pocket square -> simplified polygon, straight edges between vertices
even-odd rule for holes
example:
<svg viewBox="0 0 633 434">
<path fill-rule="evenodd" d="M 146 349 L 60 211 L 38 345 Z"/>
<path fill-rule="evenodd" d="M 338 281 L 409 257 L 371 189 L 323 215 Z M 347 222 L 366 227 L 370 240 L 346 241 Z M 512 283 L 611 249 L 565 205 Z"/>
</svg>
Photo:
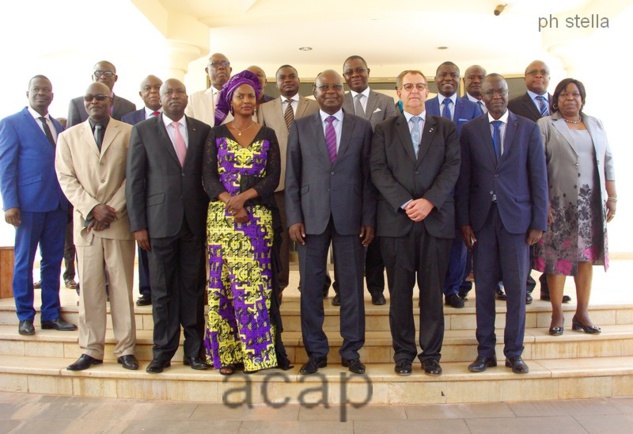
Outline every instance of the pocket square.
<svg viewBox="0 0 633 434">
<path fill-rule="evenodd" d="M 381 111 L 381 109 L 380 108 L 376 108 L 373 113 L 376 113 Z"/>
<path fill-rule="evenodd" d="M 466 122 L 470 120 L 471 119 L 464 119 L 460 118 L 459 120 L 458 118 L 458 122 Z"/>
</svg>

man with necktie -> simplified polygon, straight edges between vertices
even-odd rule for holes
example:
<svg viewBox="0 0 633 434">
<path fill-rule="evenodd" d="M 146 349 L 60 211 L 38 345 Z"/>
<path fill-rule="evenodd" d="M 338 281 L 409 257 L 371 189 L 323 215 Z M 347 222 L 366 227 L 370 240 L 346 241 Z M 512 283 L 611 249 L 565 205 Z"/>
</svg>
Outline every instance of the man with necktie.
<svg viewBox="0 0 633 434">
<path fill-rule="evenodd" d="M 34 308 L 33 267 L 36 250 L 39 242 L 41 255 L 41 328 L 68 331 L 76 330 L 76 326 L 61 319 L 59 294 L 61 265 L 67 221 L 68 202 L 61 189 L 55 173 L 55 148 L 58 135 L 63 129 L 62 125 L 48 114 L 48 108 L 53 99 L 52 83 L 44 75 L 37 75 L 30 79 L 26 95 L 30 104 L 19 112 L 0 121 L 0 185 L 6 222 L 16 228 L 12 287 L 19 324 L 18 332 L 22 335 L 33 335 L 35 331 L 33 323 L 36 312 Z"/>
<path fill-rule="evenodd" d="M 209 58 L 205 71 L 207 74 L 211 85 L 208 89 L 192 93 L 189 98 L 185 114 L 189 117 L 199 120 L 211 126 L 215 126 L 215 113 L 217 102 L 219 92 L 231 76 L 232 69 L 230 62 L 226 56 L 220 53 L 214 53 Z M 229 114 L 223 122 L 224 123 L 229 122 L 233 116 Z"/>
</svg>

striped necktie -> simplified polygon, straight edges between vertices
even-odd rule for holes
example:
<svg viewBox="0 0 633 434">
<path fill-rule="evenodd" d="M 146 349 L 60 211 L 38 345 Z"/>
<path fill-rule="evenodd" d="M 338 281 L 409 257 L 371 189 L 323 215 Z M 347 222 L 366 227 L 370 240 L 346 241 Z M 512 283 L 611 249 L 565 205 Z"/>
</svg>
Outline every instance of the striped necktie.
<svg viewBox="0 0 633 434">
<path fill-rule="evenodd" d="M 538 100 L 539 104 L 539 109 L 541 117 L 544 117 L 549 115 L 548 107 L 547 105 L 546 98 L 541 95 L 539 95 L 535 97 Z"/>
<path fill-rule="evenodd" d="M 329 116 L 326 118 L 326 122 L 327 122 L 325 135 L 327 148 L 330 159 L 332 163 L 335 163 L 337 156 L 337 151 L 336 147 L 337 143 L 336 133 L 335 129 L 333 125 L 333 121 L 337 118 L 333 116 Z"/>
<path fill-rule="evenodd" d="M 284 113 L 284 118 L 287 128 L 290 129 L 290 126 L 294 120 L 294 112 L 292 106 L 292 101 L 291 99 L 287 99 L 283 102 L 287 103 L 287 107 Z"/>
</svg>

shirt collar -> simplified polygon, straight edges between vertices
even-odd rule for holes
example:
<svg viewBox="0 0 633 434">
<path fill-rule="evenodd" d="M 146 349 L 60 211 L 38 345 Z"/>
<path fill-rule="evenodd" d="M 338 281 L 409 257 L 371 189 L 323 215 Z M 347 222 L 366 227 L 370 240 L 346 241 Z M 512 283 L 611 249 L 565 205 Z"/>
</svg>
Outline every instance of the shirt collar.
<svg viewBox="0 0 633 434">
<path fill-rule="evenodd" d="M 334 116 L 338 121 L 342 121 L 343 117 L 343 112 L 341 108 L 340 110 L 333 114 L 332 116 Z M 319 110 L 320 116 L 323 123 L 325 123 L 327 118 L 331 116 L 322 110 Z"/>
<path fill-rule="evenodd" d="M 449 98 L 452 102 L 454 106 L 456 104 L 456 100 L 457 94 L 455 93 L 449 97 L 446 97 L 440 94 L 438 94 L 438 101 L 440 105 L 442 104 L 444 100 L 448 98 L 448 100 Z"/>
<path fill-rule="evenodd" d="M 364 91 L 360 92 L 360 94 L 364 95 L 367 99 L 369 97 L 370 89 L 369 85 Z M 352 90 L 350 88 L 350 91 L 352 98 L 355 98 L 359 93 Z"/>
<path fill-rule="evenodd" d="M 490 113 L 489 111 L 488 114 L 489 123 L 491 123 L 494 121 L 500 121 L 504 124 L 506 124 L 508 123 L 509 111 L 506 109 L 505 113 L 498 119 L 494 119 Z"/>
<path fill-rule="evenodd" d="M 534 102 L 537 96 L 542 96 L 547 104 L 548 101 L 549 102 L 548 94 L 546 91 L 544 94 L 540 95 L 536 93 L 529 90 L 527 90 L 527 92 L 530 97 Z"/>
<path fill-rule="evenodd" d="M 154 116 L 153 115 L 154 112 L 157 111 L 161 114 L 163 110 L 161 106 L 158 110 L 153 110 L 148 107 L 144 107 L 145 109 L 145 114 L 146 119 L 149 119 Z"/>
<path fill-rule="evenodd" d="M 404 111 L 403 112 L 403 113 L 408 123 L 410 121 L 412 117 L 417 116 Z M 422 122 L 425 122 L 425 118 L 426 112 L 425 110 L 418 115 L 422 120 Z"/>
<path fill-rule="evenodd" d="M 38 120 L 38 119 L 43 116 L 40 114 L 31 107 L 29 106 L 27 106 L 27 108 L 29 112 L 34 118 L 34 119 Z M 48 112 L 47 114 L 42 117 L 44 117 L 48 120 L 51 120 L 50 114 Z"/>
<path fill-rule="evenodd" d="M 290 98 L 287 98 L 283 96 L 280 97 L 282 104 L 288 99 L 292 100 L 290 101 L 294 101 L 298 102 L 299 100 L 299 95 L 298 93 L 296 94 Z"/>
<path fill-rule="evenodd" d="M 163 113 L 162 117 L 163 119 L 164 124 L 166 128 L 173 122 L 175 121 L 171 119 L 168 116 Z M 181 119 L 177 122 L 186 128 L 187 126 L 186 120 L 186 116 L 183 115 Z"/>
</svg>

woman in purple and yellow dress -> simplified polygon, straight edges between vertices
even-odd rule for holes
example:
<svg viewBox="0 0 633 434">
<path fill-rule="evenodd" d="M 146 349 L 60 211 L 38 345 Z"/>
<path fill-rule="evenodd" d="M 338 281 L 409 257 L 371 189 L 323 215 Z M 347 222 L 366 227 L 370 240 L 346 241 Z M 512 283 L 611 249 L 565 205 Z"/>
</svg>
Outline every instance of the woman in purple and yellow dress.
<svg viewBox="0 0 633 434">
<path fill-rule="evenodd" d="M 209 309 L 205 339 L 207 361 L 224 375 L 229 375 L 241 368 L 246 374 L 279 366 L 285 368 L 288 364 L 280 337 L 281 327 L 274 292 L 275 281 L 273 245 L 278 217 L 273 195 L 280 178 L 280 157 L 278 143 L 273 130 L 259 125 L 252 119 L 260 89 L 256 76 L 247 70 L 232 77 L 225 85 L 219 95 L 218 107 L 227 107 L 235 118 L 229 123 L 211 129 L 205 148 L 203 184 L 210 199 L 207 223 L 209 263 L 208 303 Z"/>
</svg>

